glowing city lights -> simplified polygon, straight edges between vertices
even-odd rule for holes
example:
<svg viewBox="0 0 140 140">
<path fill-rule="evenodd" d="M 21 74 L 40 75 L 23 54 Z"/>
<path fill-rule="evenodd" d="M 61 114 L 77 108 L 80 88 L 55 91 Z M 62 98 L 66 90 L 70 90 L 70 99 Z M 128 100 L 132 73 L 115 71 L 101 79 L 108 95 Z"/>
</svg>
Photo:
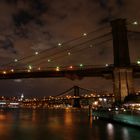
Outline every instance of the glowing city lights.
<svg viewBox="0 0 140 140">
<path fill-rule="evenodd" d="M 117 112 L 119 110 L 117 106 L 115 109 Z"/>
<path fill-rule="evenodd" d="M 56 70 L 56 71 L 60 71 L 60 69 L 57 65 Z"/>
<path fill-rule="evenodd" d="M 98 105 L 98 101 L 96 101 L 95 100 L 94 105 Z"/>
<path fill-rule="evenodd" d="M 30 65 L 28 67 L 30 71 L 32 68 L 32 66 Z"/>
<path fill-rule="evenodd" d="M 102 98 L 99 98 L 99 101 L 102 101 Z"/>
</svg>

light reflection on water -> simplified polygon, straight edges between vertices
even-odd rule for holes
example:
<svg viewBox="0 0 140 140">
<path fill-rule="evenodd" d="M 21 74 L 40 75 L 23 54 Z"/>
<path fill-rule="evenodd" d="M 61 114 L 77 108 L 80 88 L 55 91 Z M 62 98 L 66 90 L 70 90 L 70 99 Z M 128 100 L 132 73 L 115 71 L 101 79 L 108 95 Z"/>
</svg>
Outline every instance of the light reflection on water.
<svg viewBox="0 0 140 140">
<path fill-rule="evenodd" d="M 107 131 L 109 139 L 109 140 L 113 140 L 114 138 L 114 128 L 113 124 L 109 123 L 107 125 Z"/>
<path fill-rule="evenodd" d="M 20 109 L 13 109 L 9 110 L 0 110 L 0 140 L 140 140 L 139 130 L 138 129 L 105 122 L 106 121 L 97 120 L 94 118 L 88 118 L 88 114 L 87 111 L 73 110 L 40 110 Z"/>
</svg>

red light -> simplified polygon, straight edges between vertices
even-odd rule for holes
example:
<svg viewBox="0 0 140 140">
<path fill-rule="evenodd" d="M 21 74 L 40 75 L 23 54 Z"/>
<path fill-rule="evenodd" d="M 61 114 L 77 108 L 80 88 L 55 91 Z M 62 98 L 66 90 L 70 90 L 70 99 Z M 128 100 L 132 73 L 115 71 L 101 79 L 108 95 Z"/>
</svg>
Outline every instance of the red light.
<svg viewBox="0 0 140 140">
<path fill-rule="evenodd" d="M 73 69 L 73 66 L 68 67 L 71 69 Z"/>
</svg>

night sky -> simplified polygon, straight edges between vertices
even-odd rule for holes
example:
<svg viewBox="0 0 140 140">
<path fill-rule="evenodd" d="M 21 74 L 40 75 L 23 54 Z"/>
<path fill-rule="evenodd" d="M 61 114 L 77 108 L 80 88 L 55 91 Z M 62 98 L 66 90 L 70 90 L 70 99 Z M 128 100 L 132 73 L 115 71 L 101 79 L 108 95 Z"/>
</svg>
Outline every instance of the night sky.
<svg viewBox="0 0 140 140">
<path fill-rule="evenodd" d="M 139 8 L 140 2 L 137 0 L 69 0 L 12 0 L 0 0 L 0 57 L 1 69 L 2 65 L 10 62 L 16 59 L 22 58 L 33 54 L 37 51 L 39 52 L 47 49 L 52 48 L 60 42 L 64 42 L 80 36 L 85 32 L 90 32 L 96 29 L 109 26 L 109 21 L 116 18 L 126 18 L 129 23 L 134 22 L 136 19 L 140 24 L 140 15 Z M 35 96 L 41 97 L 50 95 L 54 95 L 58 94 L 75 85 L 90 89 L 101 89 L 105 90 L 112 91 L 112 80 L 108 80 L 100 78 L 92 78 L 85 78 L 81 80 L 72 80 L 64 78 L 58 78 L 28 79 L 6 80 L 0 80 L 0 95 L 9 96 L 20 96 L 22 92 L 26 97 Z M 100 65 L 111 64 L 113 63 L 112 46 L 112 42 L 108 42 L 92 49 L 92 51 L 88 49 L 80 53 L 75 54 L 70 58 L 65 57 L 62 59 L 56 60 L 51 64 L 45 64 L 48 65 L 54 66 L 61 65 L 72 65 L 83 64 Z M 129 46 L 130 50 L 131 62 L 136 62 L 136 60 L 140 58 L 140 33 L 130 33 L 129 40 Z M 132 24 L 128 25 L 128 29 L 135 31 L 140 31 L 140 25 L 133 26 Z M 135 80 L 135 88 L 140 89 L 139 82 L 140 84 L 140 80 Z M 104 31 L 100 31 L 101 34 L 104 34 Z M 96 33 L 92 36 L 96 37 Z M 20 65 L 24 65 L 22 61 Z"/>
</svg>

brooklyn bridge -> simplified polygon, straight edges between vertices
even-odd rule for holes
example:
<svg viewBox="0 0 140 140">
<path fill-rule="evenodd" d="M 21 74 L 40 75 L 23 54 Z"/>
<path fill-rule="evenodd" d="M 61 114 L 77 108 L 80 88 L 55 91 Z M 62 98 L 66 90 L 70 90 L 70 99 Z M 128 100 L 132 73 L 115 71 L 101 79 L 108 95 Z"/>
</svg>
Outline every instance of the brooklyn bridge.
<svg viewBox="0 0 140 140">
<path fill-rule="evenodd" d="M 105 39 L 101 41 L 96 43 L 96 45 L 100 45 L 105 43 L 105 42 L 113 40 L 113 50 L 114 62 L 113 64 L 97 65 L 86 65 L 80 64 L 79 66 L 75 65 L 65 66 L 61 66 L 53 67 L 55 66 L 45 67 L 38 67 L 39 64 L 33 65 L 35 66 L 29 65 L 27 69 L 23 66 L 21 64 L 23 60 L 27 60 L 34 57 L 33 55 L 24 57 L 19 59 L 15 59 L 13 63 L 13 61 L 6 64 L 1 64 L 0 75 L 0 79 L 2 80 L 6 79 L 37 78 L 53 78 L 65 77 L 70 79 L 73 80 L 77 79 L 82 80 L 83 77 L 100 77 L 108 79 L 112 79 L 113 83 L 113 84 L 109 86 L 113 86 L 113 94 L 115 97 L 115 101 L 118 102 L 123 101 L 126 96 L 131 94 L 135 94 L 134 86 L 133 82 L 135 77 L 136 78 L 140 78 L 140 68 L 139 61 L 134 63 L 131 63 L 130 59 L 128 43 L 128 37 L 129 33 L 134 31 L 129 31 L 127 28 L 127 23 L 125 19 L 118 19 L 111 21 L 111 31 L 108 32 L 95 38 L 87 39 L 82 42 L 81 41 L 74 45 L 69 47 L 70 48 L 63 48 L 64 43 L 59 43 L 58 46 L 41 52 L 40 53 L 36 52 L 35 55 L 39 55 L 47 53 L 49 51 L 53 51 L 53 49 L 58 49 L 59 46 L 61 49 L 61 53 L 67 52 L 67 55 L 70 56 L 71 54 L 70 50 L 74 49 L 79 46 L 81 46 L 80 50 L 76 49 L 75 52 L 85 51 L 83 50 L 88 48 L 87 47 L 83 47 L 82 48 L 83 44 L 89 45 L 91 49 L 94 46 L 90 45 L 94 40 L 94 42 L 102 38 L 106 38 Z M 71 97 L 71 95 L 66 96 L 65 99 L 68 98 L 75 98 L 73 105 L 78 104 L 75 106 L 78 106 L 79 102 L 79 97 L 81 98 L 85 98 L 85 95 L 79 95 L 79 89 L 75 85 L 73 94 L 74 93 L 73 97 Z M 73 41 L 78 40 L 82 38 L 86 38 L 86 36 L 91 35 L 89 34 L 84 33 L 83 36 L 73 40 L 70 41 Z M 57 102 L 57 99 L 60 99 L 62 95 L 58 95 L 56 99 L 51 101 L 56 102 Z M 42 63 L 46 64 L 43 60 L 47 57 L 45 56 L 42 57 Z M 48 63 L 51 62 L 51 59 L 47 59 Z M 30 63 L 34 61 L 34 62 L 37 60 L 30 60 Z M 94 97 L 93 93 L 92 95 L 91 93 L 90 97 Z M 58 55 L 55 59 L 59 59 Z M 51 55 L 49 55 L 54 57 L 55 54 Z M 112 37 L 110 39 L 110 35 L 111 33 Z M 103 95 L 107 97 L 109 96 L 105 95 Z M 95 98 L 97 98 L 96 95 Z M 68 43 L 70 42 L 65 42 Z M 69 50 L 68 52 L 66 51 Z M 87 97 L 89 96 L 88 94 Z"/>
</svg>

